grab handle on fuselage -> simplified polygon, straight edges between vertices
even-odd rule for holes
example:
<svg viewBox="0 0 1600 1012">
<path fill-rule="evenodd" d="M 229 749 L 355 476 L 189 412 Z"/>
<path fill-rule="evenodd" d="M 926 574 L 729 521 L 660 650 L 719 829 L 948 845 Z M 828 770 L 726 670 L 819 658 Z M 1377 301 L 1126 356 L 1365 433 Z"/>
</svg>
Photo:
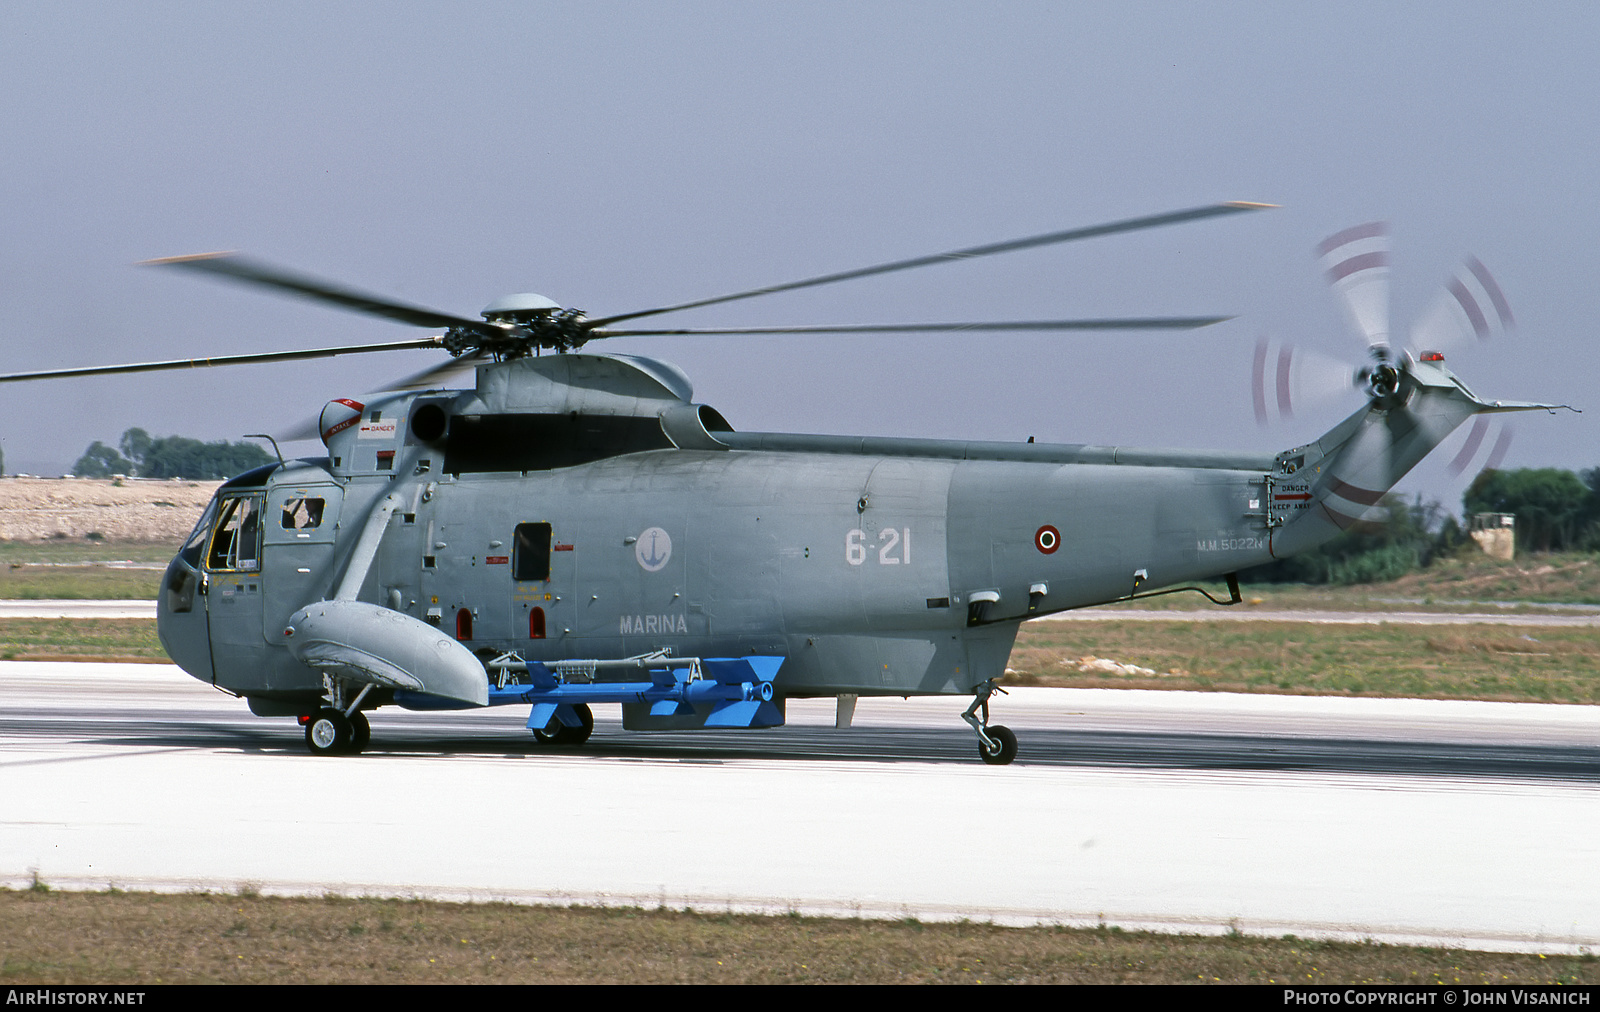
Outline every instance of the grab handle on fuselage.
<svg viewBox="0 0 1600 1012">
<path fill-rule="evenodd" d="M 393 514 L 403 505 L 401 497 L 396 493 L 389 493 L 380 501 L 369 515 L 358 540 L 352 551 L 346 572 L 334 596 L 334 600 L 355 600 L 375 558 L 377 550 Z"/>
</svg>

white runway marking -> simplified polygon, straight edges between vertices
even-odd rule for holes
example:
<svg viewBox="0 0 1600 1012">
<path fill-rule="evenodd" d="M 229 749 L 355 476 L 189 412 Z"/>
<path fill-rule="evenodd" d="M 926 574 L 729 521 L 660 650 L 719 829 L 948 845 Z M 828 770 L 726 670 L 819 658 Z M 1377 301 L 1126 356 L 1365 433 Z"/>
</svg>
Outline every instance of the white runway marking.
<svg viewBox="0 0 1600 1012">
<path fill-rule="evenodd" d="M 57 618 L 102 619 L 155 619 L 157 610 L 155 601 L 60 600 L 0 600 L 0 618 L 52 619 Z"/>
<path fill-rule="evenodd" d="M 384 744 L 410 717 L 375 714 L 373 754 L 340 758 L 309 757 L 288 720 L 266 721 L 165 665 L 0 664 L 0 672 L 0 883 L 24 887 L 34 874 L 57 887 L 237 890 L 244 883 L 268 893 L 341 893 L 530 901 L 585 902 L 1082 924 L 1414 940 L 1500 949 L 1572 950 L 1600 945 L 1600 791 L 1597 780 L 1227 769 L 1138 768 L 1029 764 L 1027 747 L 1062 728 L 1193 729 L 1215 734 L 1350 735 L 1369 740 L 1550 742 L 1597 754 L 1600 714 L 1592 707 L 1025 688 L 995 702 L 997 715 L 1020 733 L 1023 757 L 1006 769 L 967 762 L 721 757 L 715 748 L 633 756 L 541 753 L 525 746 L 520 711 L 448 716 L 452 754 Z M 941 727 L 967 748 L 958 699 L 861 701 L 855 730 L 831 732 L 832 702 L 791 702 L 796 733 L 835 734 L 841 745 L 888 725 Z M 459 727 L 481 728 L 463 744 Z"/>
</svg>

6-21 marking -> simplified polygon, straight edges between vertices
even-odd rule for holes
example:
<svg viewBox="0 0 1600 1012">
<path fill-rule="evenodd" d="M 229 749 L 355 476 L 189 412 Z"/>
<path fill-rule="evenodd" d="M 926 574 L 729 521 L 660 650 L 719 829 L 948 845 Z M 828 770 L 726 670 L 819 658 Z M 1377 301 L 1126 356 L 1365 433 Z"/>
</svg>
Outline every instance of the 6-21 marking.
<svg viewBox="0 0 1600 1012">
<path fill-rule="evenodd" d="M 910 565 L 910 529 L 883 528 L 877 533 L 879 565 Z M 860 529 L 853 529 L 847 533 L 845 545 L 846 561 L 853 566 L 860 566 L 866 561 L 869 549 L 866 532 Z"/>
</svg>

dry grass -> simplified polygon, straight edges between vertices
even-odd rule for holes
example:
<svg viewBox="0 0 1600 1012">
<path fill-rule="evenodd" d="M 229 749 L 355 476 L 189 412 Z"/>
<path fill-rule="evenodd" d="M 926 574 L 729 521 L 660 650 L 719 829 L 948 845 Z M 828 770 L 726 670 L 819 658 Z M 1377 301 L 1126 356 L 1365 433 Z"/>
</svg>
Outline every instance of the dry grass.
<svg viewBox="0 0 1600 1012">
<path fill-rule="evenodd" d="M 1514 600 L 1600 604 L 1600 556 L 1594 553 L 1528 554 L 1510 562 L 1496 561 L 1476 552 L 1467 552 L 1454 557 L 1436 561 L 1434 565 L 1386 585 L 1384 589 L 1400 595 L 1439 599 L 1494 601 Z"/>
<path fill-rule="evenodd" d="M 1557 957 L 1241 936 L 1167 936 L 1107 929 L 1007 928 L 971 923 L 945 924 L 708 914 L 660 910 L 463 905 L 393 900 L 263 898 L 255 895 L 171 895 L 0 891 L 0 980 L 9 983 L 1130 983 L 1593 983 L 1600 980 L 1594 957 Z"/>
<path fill-rule="evenodd" d="M 1388 610 L 1465 611 L 1542 610 L 1540 604 L 1582 604 L 1600 606 L 1600 553 L 1573 553 L 1525 555 L 1509 563 L 1491 559 L 1474 550 L 1437 560 L 1428 568 L 1387 583 L 1344 586 L 1285 584 L 1246 584 L 1241 589 L 1245 600 L 1268 609 L 1358 611 Z M 1169 594 L 1115 607 L 1122 608 L 1166 610 L 1191 610 L 1211 607 L 1198 594 Z M 1226 591 L 1220 584 L 1211 587 L 1213 593 L 1226 597 Z"/>
<path fill-rule="evenodd" d="M 220 481 L 197 481 L 13 478 L 0 478 L 0 541 L 25 543 L 51 539 L 81 539 L 92 536 L 127 542 L 180 541 L 195 524 Z"/>
<path fill-rule="evenodd" d="M 1393 624 L 1352 626 L 1269 622 L 1037 622 L 1024 625 L 1009 663 L 1011 683 L 1098 687 L 1151 688 L 1600 704 L 1600 629 L 1498 626 L 1425 627 Z M 1083 670 L 1092 657 L 1150 669 L 1154 673 Z"/>
</svg>

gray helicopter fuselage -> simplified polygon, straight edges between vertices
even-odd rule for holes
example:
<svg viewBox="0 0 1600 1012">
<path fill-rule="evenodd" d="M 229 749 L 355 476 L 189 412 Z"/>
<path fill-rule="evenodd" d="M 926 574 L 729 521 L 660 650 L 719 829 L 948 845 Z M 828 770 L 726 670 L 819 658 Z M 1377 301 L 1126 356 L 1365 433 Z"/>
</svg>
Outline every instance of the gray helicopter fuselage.
<svg viewBox="0 0 1600 1012">
<path fill-rule="evenodd" d="M 624 729 L 769 728 L 783 724 L 786 697 L 836 695 L 844 727 L 859 695 L 973 694 L 965 713 L 984 762 L 1003 766 L 1017 756 L 1017 737 L 988 712 L 1022 621 L 1225 576 L 1237 605 L 1239 570 L 1315 548 L 1354 526 L 1381 520 L 1395 484 L 1463 422 L 1477 415 L 1568 406 L 1480 399 L 1446 367 L 1440 350 L 1393 350 L 1387 338 L 1387 238 L 1382 225 L 1362 225 L 1329 238 L 1319 252 L 1368 341 L 1371 362 L 1351 375 L 1367 403 L 1317 439 L 1273 455 L 735 432 L 675 367 L 646 358 L 576 353 L 594 340 L 674 335 L 1191 330 L 1227 317 L 1150 317 L 738 327 L 658 327 L 651 317 L 926 266 L 1259 210 L 1270 205 L 1229 202 L 974 246 L 599 318 L 531 293 L 497 300 L 477 320 L 403 303 L 230 253 L 183 256 L 152 262 L 444 333 L 415 340 L 0 375 L 7 382 L 418 349 L 447 350 L 453 359 L 398 383 L 405 392 L 328 402 L 317 425 L 328 456 L 265 467 L 224 484 L 164 576 L 157 617 L 162 643 L 191 675 L 248 698 L 256 714 L 298 716 L 313 754 L 361 752 L 372 732 L 363 711 L 390 704 L 421 710 L 529 704 L 528 729 L 544 745 L 580 746 L 595 728 L 591 704 L 621 703 Z M 1510 306 L 1486 269 L 1473 259 L 1457 277 L 1432 334 L 1511 326 Z M 476 363 L 473 391 L 425 389 Z M 1280 350 L 1278 404 L 1288 409 L 1292 356 Z M 1257 415 L 1265 415 L 1266 345 L 1256 352 Z"/>
<path fill-rule="evenodd" d="M 294 660 L 284 629 L 298 608 L 332 597 L 351 567 L 358 533 L 385 496 L 398 499 L 355 597 L 443 631 L 484 658 L 510 651 L 527 661 L 630 657 L 666 649 L 676 656 L 784 657 L 774 685 L 781 695 L 969 693 L 1002 674 L 1021 620 L 1121 598 L 1142 590 L 1226 574 L 1272 559 L 1263 507 L 1275 458 L 1086 446 L 738 433 L 690 399 L 670 366 L 603 356 L 562 356 L 483 367 L 477 391 L 391 395 L 324 418 L 330 457 L 261 470 L 224 485 L 203 523 L 173 571 L 194 570 L 199 592 L 180 613 L 173 572 L 160 609 L 162 641 L 183 668 L 270 711 L 274 699 L 290 710 L 321 695 L 322 673 Z M 223 532 L 231 501 L 233 514 L 255 511 L 255 528 Z M 217 550 L 251 538 L 260 541 L 255 561 Z"/>
</svg>

